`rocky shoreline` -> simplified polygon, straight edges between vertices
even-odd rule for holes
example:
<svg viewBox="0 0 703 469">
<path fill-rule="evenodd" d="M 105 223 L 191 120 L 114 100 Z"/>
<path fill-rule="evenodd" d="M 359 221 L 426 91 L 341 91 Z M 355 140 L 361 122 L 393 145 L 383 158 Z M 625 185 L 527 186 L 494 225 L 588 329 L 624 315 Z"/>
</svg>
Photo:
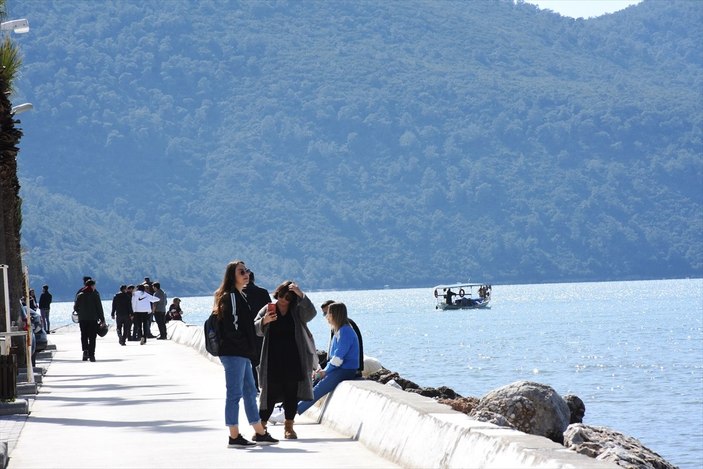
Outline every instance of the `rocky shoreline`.
<svg viewBox="0 0 703 469">
<path fill-rule="evenodd" d="M 365 366 L 370 373 L 365 373 L 366 378 L 413 393 L 432 398 L 478 420 L 548 438 L 575 452 L 600 460 L 611 462 L 628 469 L 676 469 L 678 468 L 634 438 L 608 428 L 584 424 L 585 404 L 577 395 L 560 396 L 551 386 L 529 381 L 518 381 L 491 391 L 481 397 L 464 397 L 444 385 L 438 388 L 422 387 L 381 366 L 371 358 L 370 366 Z"/>
</svg>

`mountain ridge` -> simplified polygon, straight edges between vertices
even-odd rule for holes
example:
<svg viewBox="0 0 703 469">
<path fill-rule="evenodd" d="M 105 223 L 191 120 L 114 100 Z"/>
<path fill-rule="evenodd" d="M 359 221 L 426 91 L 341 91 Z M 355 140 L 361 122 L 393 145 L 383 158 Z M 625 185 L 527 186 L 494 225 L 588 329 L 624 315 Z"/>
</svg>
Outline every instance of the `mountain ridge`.
<svg viewBox="0 0 703 469">
<path fill-rule="evenodd" d="M 216 288 L 225 263 L 241 256 L 268 288 L 291 276 L 315 289 L 425 286 L 468 276 L 496 284 L 703 276 L 701 125 L 701 88 L 700 6 L 686 0 L 667 3 L 646 0 L 631 9 L 591 20 L 571 20 L 523 3 L 502 2 L 226 2 L 171 2 L 167 10 L 155 2 L 64 2 L 61 6 L 29 1 L 12 12 L 30 19 L 33 31 L 19 43 L 25 57 L 17 94 L 35 104 L 36 112 L 23 115 L 20 166 L 24 211 L 23 243 L 33 279 L 69 293 L 85 273 L 114 286 L 149 275 L 183 295 L 208 294 Z"/>
</svg>

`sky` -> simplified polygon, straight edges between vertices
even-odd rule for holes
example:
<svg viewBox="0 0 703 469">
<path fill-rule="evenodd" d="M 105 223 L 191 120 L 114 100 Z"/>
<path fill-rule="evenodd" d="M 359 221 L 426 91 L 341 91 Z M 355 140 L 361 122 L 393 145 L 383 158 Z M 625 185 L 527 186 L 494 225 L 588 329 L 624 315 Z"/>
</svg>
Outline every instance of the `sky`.
<svg viewBox="0 0 703 469">
<path fill-rule="evenodd" d="M 598 16 L 618 11 L 635 4 L 640 3 L 641 0 L 524 0 L 528 3 L 535 4 L 541 9 L 548 9 L 556 12 L 562 15 L 577 18 L 581 17 L 586 18 Z"/>
</svg>

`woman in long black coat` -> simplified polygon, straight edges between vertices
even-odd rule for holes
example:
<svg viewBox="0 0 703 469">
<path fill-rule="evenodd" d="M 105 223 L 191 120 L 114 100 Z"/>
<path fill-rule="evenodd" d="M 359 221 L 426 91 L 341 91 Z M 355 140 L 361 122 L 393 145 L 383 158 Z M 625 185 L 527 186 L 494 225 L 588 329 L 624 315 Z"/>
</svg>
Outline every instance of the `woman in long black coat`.
<svg viewBox="0 0 703 469">
<path fill-rule="evenodd" d="M 259 414 L 263 423 L 269 419 L 276 403 L 282 401 L 285 415 L 284 438 L 289 439 L 296 439 L 297 435 L 293 428 L 298 402 L 302 400 L 311 400 L 313 395 L 311 375 L 317 364 L 317 356 L 313 337 L 306 324 L 316 316 L 315 307 L 294 281 L 286 281 L 278 286 L 273 295 L 277 300 L 269 312 L 268 305 L 260 310 L 254 323 L 257 334 L 264 337 L 259 368 L 259 382 L 261 390 Z"/>
</svg>

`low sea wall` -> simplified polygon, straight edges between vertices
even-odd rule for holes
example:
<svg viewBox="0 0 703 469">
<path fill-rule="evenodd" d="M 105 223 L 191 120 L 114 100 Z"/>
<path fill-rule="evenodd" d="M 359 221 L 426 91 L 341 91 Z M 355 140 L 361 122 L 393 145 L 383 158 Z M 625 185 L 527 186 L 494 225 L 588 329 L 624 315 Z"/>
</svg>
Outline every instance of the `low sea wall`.
<svg viewBox="0 0 703 469">
<path fill-rule="evenodd" d="M 617 465 L 583 456 L 545 438 L 475 420 L 432 399 L 367 380 L 342 382 L 331 395 L 308 410 L 307 414 L 340 433 L 363 443 L 367 448 L 388 460 L 404 467 L 413 468 L 501 468 L 618 469 Z M 171 340 L 192 347 L 211 360 L 219 362 L 217 358 L 210 356 L 205 349 L 202 326 L 194 326 L 175 321 L 168 324 L 168 335 Z"/>
</svg>

